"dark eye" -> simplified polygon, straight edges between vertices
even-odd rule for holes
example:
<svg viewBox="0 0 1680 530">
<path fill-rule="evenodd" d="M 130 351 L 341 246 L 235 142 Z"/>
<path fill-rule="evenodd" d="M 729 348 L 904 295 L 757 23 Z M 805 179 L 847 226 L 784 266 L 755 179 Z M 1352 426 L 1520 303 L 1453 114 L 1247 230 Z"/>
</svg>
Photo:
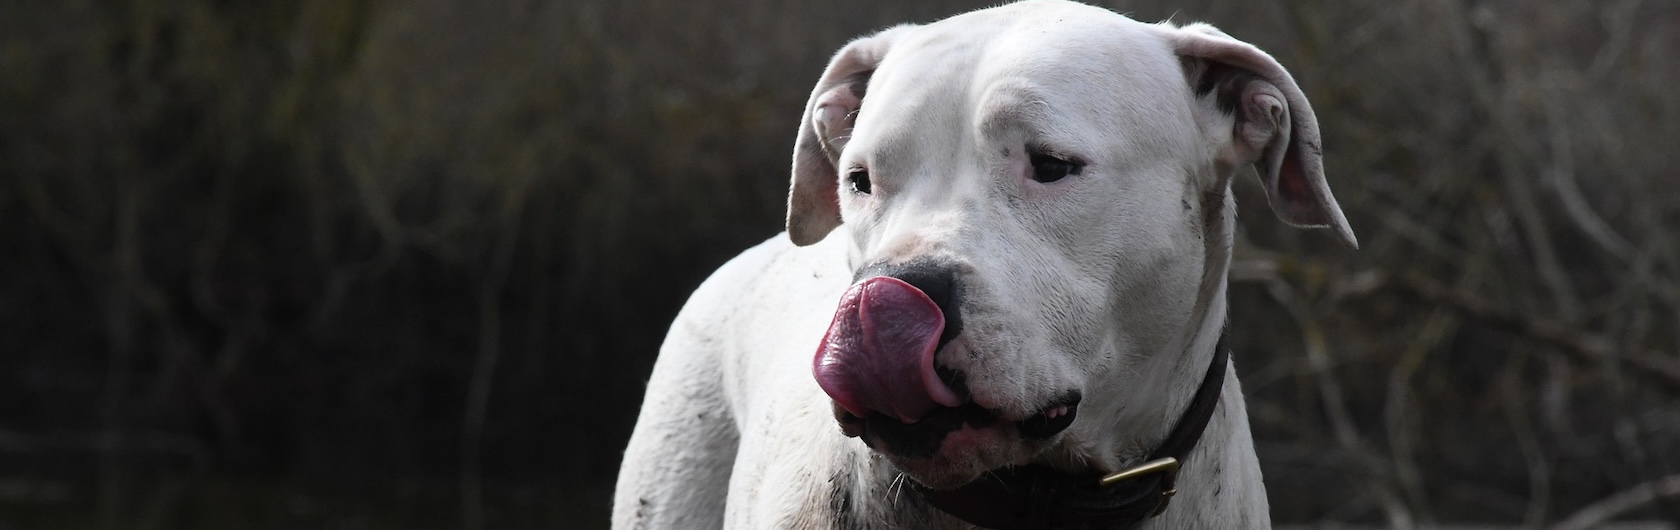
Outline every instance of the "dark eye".
<svg viewBox="0 0 1680 530">
<path fill-rule="evenodd" d="M 1033 180 L 1043 183 L 1055 182 L 1070 175 L 1078 175 L 1081 171 L 1084 164 L 1076 161 L 1067 160 L 1042 152 L 1034 150 L 1029 152 L 1029 160 L 1032 167 L 1032 176 Z"/>
<path fill-rule="evenodd" d="M 847 180 L 854 192 L 864 194 L 870 194 L 872 190 L 869 173 L 864 169 L 852 169 L 847 175 Z"/>
</svg>

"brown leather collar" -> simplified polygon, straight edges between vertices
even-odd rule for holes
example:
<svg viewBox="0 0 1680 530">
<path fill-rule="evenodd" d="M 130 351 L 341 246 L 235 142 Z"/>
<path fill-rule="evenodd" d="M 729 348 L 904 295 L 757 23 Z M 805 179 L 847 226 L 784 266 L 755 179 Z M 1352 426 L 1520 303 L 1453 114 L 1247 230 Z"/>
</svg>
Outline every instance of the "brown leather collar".
<svg viewBox="0 0 1680 530">
<path fill-rule="evenodd" d="M 997 530 L 1082 529 L 1129 529 L 1163 512 L 1174 494 L 1178 465 L 1186 459 L 1199 440 L 1219 402 L 1229 353 L 1223 332 L 1216 346 L 1213 360 L 1192 401 L 1164 442 L 1139 466 L 1108 475 L 1097 473 L 1069 473 L 1038 465 L 1005 468 L 989 473 L 966 485 L 950 490 L 933 490 L 918 486 L 913 489 L 930 505 L 971 524 Z"/>
</svg>

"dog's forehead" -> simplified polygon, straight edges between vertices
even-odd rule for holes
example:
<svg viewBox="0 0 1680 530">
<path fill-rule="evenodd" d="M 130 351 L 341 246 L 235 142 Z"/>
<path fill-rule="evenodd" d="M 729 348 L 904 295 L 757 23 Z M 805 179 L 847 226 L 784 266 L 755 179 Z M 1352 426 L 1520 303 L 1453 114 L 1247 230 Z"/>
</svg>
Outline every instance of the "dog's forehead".
<svg viewBox="0 0 1680 530">
<path fill-rule="evenodd" d="M 1117 131 L 1144 124 L 1174 123 L 1181 118 L 1189 88 L 1181 66 L 1157 26 L 1140 23 L 1106 10 L 1091 8 L 1094 13 L 1046 14 L 1029 17 L 1008 31 L 989 37 L 982 60 L 974 65 L 973 79 L 978 123 L 984 123 L 996 114 L 1022 121 L 1086 122 L 1088 126 Z M 1023 117 L 1015 114 L 1036 109 L 1051 112 L 1047 115 L 1029 113 Z"/>
<path fill-rule="evenodd" d="M 984 134 L 1016 125 L 1031 130 L 1039 140 L 1063 139 L 1063 144 L 1100 142 L 1107 151 L 1123 156 L 1130 151 L 1176 154 L 1177 149 L 1162 145 L 1188 140 L 1173 133 L 1194 130 L 1170 124 L 1190 124 L 1188 82 L 1159 25 L 1141 23 L 1101 8 L 1057 0 L 1034 0 L 966 14 L 919 27 L 898 41 L 878 68 L 858 123 L 859 147 L 872 146 L 878 158 L 909 148 L 904 139 L 915 138 L 923 146 L 961 143 L 966 131 L 977 130 Z M 1136 142 L 1154 144 L 1147 150 Z"/>
</svg>

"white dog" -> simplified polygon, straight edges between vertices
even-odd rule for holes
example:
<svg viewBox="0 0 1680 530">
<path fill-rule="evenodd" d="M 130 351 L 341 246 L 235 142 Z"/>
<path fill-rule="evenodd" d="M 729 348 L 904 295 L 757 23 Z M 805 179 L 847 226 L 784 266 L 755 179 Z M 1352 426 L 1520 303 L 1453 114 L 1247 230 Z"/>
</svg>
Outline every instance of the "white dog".
<svg viewBox="0 0 1680 530">
<path fill-rule="evenodd" d="M 619 477 L 613 512 L 614 528 L 1232 528 L 1269 527 L 1267 502 L 1240 391 L 1222 343 L 1234 215 L 1229 179 L 1245 166 L 1256 166 L 1275 214 L 1293 225 L 1330 227 L 1349 247 L 1357 243 L 1323 177 L 1319 134 L 1313 111 L 1292 77 L 1270 56 L 1207 25 L 1143 24 L 1102 9 L 1060 0 L 1030 0 L 917 26 L 900 26 L 851 42 L 836 54 L 813 91 L 796 142 L 786 232 L 728 262 L 698 289 L 673 324 L 661 351 Z"/>
</svg>

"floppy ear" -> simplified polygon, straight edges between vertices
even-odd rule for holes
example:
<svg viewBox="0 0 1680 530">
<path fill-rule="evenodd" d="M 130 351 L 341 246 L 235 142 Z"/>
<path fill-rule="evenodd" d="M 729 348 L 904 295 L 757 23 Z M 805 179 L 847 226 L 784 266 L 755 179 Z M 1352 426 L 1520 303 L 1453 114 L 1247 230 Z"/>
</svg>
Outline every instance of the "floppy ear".
<svg viewBox="0 0 1680 530">
<path fill-rule="evenodd" d="M 1270 55 L 1250 44 L 1232 38 L 1212 26 L 1199 23 L 1166 31 L 1174 51 L 1187 63 L 1197 98 L 1213 93 L 1219 111 L 1235 116 L 1228 144 L 1220 150 L 1220 159 L 1233 167 L 1254 163 L 1275 215 L 1289 224 L 1304 227 L 1330 227 L 1348 247 L 1357 248 L 1357 240 L 1328 186 L 1323 173 L 1321 141 L 1315 116 L 1307 99 L 1290 74 Z"/>
<path fill-rule="evenodd" d="M 863 102 L 870 78 L 894 42 L 914 26 L 898 26 L 848 43 L 833 58 L 815 87 L 807 104 L 797 136 L 793 160 L 786 226 L 791 240 L 797 245 L 804 246 L 820 241 L 841 223 L 838 198 L 839 188 L 837 161 L 850 136 Z"/>
</svg>

